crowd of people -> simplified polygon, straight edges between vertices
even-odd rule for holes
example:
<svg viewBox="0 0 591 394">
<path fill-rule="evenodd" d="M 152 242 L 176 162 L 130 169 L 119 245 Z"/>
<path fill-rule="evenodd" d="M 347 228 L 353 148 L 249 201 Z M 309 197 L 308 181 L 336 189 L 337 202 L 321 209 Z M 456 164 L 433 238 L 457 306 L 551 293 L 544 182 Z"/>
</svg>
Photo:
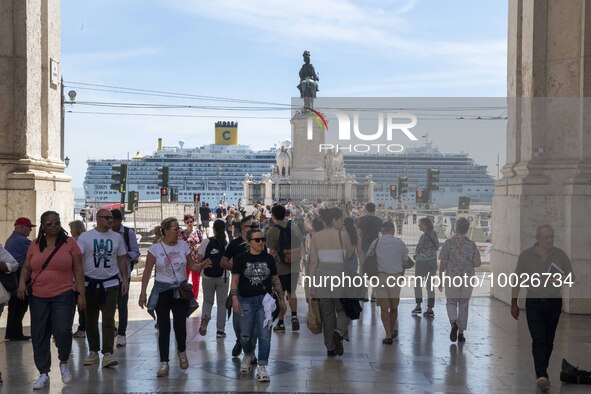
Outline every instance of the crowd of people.
<svg viewBox="0 0 591 394">
<path fill-rule="evenodd" d="M 199 335 L 206 336 L 215 310 L 216 338 L 222 340 L 226 337 L 226 308 L 230 308 L 236 342 L 231 352 L 232 357 L 243 356 L 239 372 L 247 374 L 257 365 L 255 377 L 259 382 L 271 381 L 267 369 L 273 332 L 285 334 L 287 321 L 292 332 L 300 331 L 297 291 L 302 275 L 313 278 L 338 276 L 359 277 L 375 271 L 378 286 L 355 289 L 308 285 L 303 289 L 308 305 L 316 301 L 327 357 L 338 357 L 344 354 L 352 320 L 359 318 L 360 302 L 374 300 L 379 307 L 384 332 L 383 345 L 392 345 L 399 335 L 397 324 L 401 288 L 395 282 L 413 262 L 416 276 L 425 279 L 414 286 L 416 305 L 409 313 L 435 319 L 435 290 L 430 279 L 439 275 L 442 284 L 444 275 L 451 277 L 471 276 L 480 265 L 480 254 L 475 243 L 468 238 L 469 223 L 464 217 L 457 220 L 454 235 L 441 244 L 428 215 L 417 220 L 422 233 L 412 256 L 402 239 L 396 236 L 396 224 L 390 219 L 377 217 L 374 203 L 328 206 L 319 199 L 313 206 L 303 207 L 288 202 L 267 207 L 256 204 L 251 212 L 219 206 L 213 211 L 204 203 L 198 208 L 199 221 L 191 214 L 182 217 L 183 229 L 178 218 L 167 218 L 156 228 L 154 241 L 147 251 L 138 304 L 156 318 L 160 365 L 156 376 L 168 377 L 171 327 L 174 332 L 179 367 L 187 370 L 187 319 L 196 308 L 200 286 L 203 298 Z M 101 364 L 104 368 L 117 366 L 114 348 L 125 346 L 131 270 L 140 257 L 136 233 L 122 224 L 122 213 L 118 210 L 99 209 L 96 213 L 96 226 L 86 231 L 83 221 L 70 222 L 70 236 L 63 227 L 58 213 L 49 210 L 40 217 L 38 235 L 32 243 L 28 236 L 35 226 L 29 218 L 17 218 L 14 231 L 0 251 L 0 271 L 18 277 L 18 287 L 8 303 L 7 339 L 13 341 L 32 339 L 34 361 L 40 375 L 33 389 L 49 387 L 50 339 L 55 339 L 63 384 L 73 380 L 68 364 L 73 338 L 87 338 L 89 351 L 83 365 Z M 526 305 L 527 318 L 532 337 L 536 376 L 541 390 L 549 387 L 547 369 L 561 308 L 560 291 L 551 294 L 530 292 Z M 568 257 L 553 245 L 553 230 L 549 225 L 538 227 L 535 247 L 524 252 L 517 263 L 516 273 L 545 272 L 544 264 L 550 259 L 565 274 L 573 272 Z M 465 342 L 472 286 L 465 283 L 460 286 L 445 286 L 446 310 L 450 326 L 449 337 L 452 342 Z M 28 307 L 31 315 L 31 338 L 23 334 L 22 321 Z M 519 318 L 516 288 L 511 312 L 513 318 Z M 71 334 L 76 307 L 79 315 L 78 330 Z M 427 308 L 423 313 L 423 286 L 427 294 Z M 103 319 L 99 331 L 99 313 Z M 116 328 L 115 315 L 118 310 L 118 323 Z M 148 288 L 154 273 L 152 288 Z"/>
</svg>

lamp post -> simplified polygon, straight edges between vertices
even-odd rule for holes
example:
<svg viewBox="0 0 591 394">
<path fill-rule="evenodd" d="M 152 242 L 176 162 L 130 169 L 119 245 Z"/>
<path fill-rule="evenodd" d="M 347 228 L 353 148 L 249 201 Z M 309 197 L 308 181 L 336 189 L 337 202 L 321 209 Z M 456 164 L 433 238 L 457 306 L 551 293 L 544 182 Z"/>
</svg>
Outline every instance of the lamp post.
<svg viewBox="0 0 591 394">
<path fill-rule="evenodd" d="M 61 79 L 61 90 L 60 88 L 61 96 L 61 122 L 60 145 L 60 159 L 65 162 L 64 152 L 65 150 L 65 106 L 66 102 L 64 94 L 64 89 L 63 76 Z M 70 100 L 70 104 L 74 103 L 77 93 L 73 90 L 68 91 L 68 96 Z M 69 161 L 68 159 L 68 163 L 65 163 L 67 168 Z"/>
<path fill-rule="evenodd" d="M 64 159 L 64 161 L 66 168 L 68 167 L 70 162 L 70 159 L 67 155 Z"/>
</svg>

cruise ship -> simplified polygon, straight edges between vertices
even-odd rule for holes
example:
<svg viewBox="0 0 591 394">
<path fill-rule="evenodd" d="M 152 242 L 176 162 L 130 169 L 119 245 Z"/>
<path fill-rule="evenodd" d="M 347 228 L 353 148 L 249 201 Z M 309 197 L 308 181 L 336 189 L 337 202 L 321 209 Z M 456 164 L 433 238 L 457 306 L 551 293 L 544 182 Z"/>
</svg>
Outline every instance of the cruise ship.
<svg viewBox="0 0 591 394">
<path fill-rule="evenodd" d="M 270 173 L 270 167 L 274 164 L 278 148 L 254 152 L 249 146 L 237 144 L 237 122 L 216 122 L 215 143 L 195 148 L 187 148 L 181 140 L 176 147 L 163 145 L 160 138 L 154 154 L 143 156 L 139 153 L 130 160 L 108 159 L 89 160 L 84 185 L 86 204 L 97 205 L 119 202 L 120 196 L 118 191 L 110 189 L 113 164 L 128 164 L 127 191 L 138 191 L 140 201 L 158 201 L 160 197 L 160 188 L 158 184 L 158 168 L 169 167 L 169 188 L 178 188 L 178 202 L 193 202 L 194 194 L 200 193 L 202 201 L 208 201 L 210 205 L 220 203 L 237 204 L 242 197 L 245 174 L 253 175 L 256 181 L 261 174 Z M 491 205 L 494 188 L 494 180 L 487 172 L 486 166 L 476 164 L 466 153 L 441 153 L 428 142 L 420 148 L 408 148 L 400 154 L 386 154 L 344 155 L 346 173 L 354 175 L 360 183 L 370 173 L 375 183 L 374 202 L 389 207 L 406 206 L 415 207 L 415 190 L 426 188 L 428 169 L 439 169 L 439 190 L 433 192 L 432 205 L 441 208 L 457 206 L 459 197 L 470 197 L 472 203 Z M 390 185 L 397 184 L 399 175 L 408 177 L 408 193 L 404 194 L 399 201 L 390 197 Z"/>
</svg>

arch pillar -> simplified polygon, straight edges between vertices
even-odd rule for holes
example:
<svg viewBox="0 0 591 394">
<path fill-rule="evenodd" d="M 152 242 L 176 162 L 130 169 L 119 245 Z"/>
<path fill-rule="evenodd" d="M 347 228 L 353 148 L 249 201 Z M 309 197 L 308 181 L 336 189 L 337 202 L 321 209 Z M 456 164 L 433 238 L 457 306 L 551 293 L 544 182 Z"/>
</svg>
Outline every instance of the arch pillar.
<svg viewBox="0 0 591 394">
<path fill-rule="evenodd" d="M 564 288 L 564 310 L 570 313 L 591 313 L 591 298 L 588 284 L 591 277 L 591 256 L 588 248 L 591 231 L 591 0 L 509 0 L 507 164 L 502 169 L 503 177 L 497 182 L 493 199 L 493 245 L 491 268 L 495 274 L 513 272 L 519 253 L 535 243 L 535 230 L 538 225 L 547 223 L 555 229 L 555 245 L 563 249 L 571 259 L 577 280 L 572 288 Z M 492 287 L 492 296 L 509 303 L 512 292 L 509 288 Z"/>
<path fill-rule="evenodd" d="M 59 75 L 60 49 L 60 1 L 27 0 L 23 1 L 4 1 L 0 3 L 0 242 L 4 241 L 13 228 L 14 219 L 19 216 L 28 216 L 35 224 L 43 211 L 51 209 L 60 213 L 63 221 L 72 219 L 74 206 L 70 176 L 65 176 L 61 142 L 61 99 Z"/>
</svg>

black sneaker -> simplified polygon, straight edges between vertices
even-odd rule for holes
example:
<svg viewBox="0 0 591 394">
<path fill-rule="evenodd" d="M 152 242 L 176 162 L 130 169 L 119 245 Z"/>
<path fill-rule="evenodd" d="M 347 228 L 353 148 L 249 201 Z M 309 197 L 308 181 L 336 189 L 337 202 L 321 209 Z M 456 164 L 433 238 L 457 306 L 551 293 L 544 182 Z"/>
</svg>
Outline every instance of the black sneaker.
<svg viewBox="0 0 591 394">
<path fill-rule="evenodd" d="M 237 357 L 240 355 L 242 351 L 242 347 L 240 342 L 238 340 L 232 350 L 232 357 Z"/>
<path fill-rule="evenodd" d="M 286 331 L 285 327 L 283 323 L 277 323 L 273 329 L 273 331 L 280 333 L 284 333 Z"/>
<path fill-rule="evenodd" d="M 337 356 L 336 352 L 333 350 L 327 350 L 327 356 L 329 357 L 333 357 Z"/>
<path fill-rule="evenodd" d="M 462 334 L 458 334 L 458 339 L 457 337 L 458 342 L 465 342 L 466 340 L 465 336 Z"/>
<path fill-rule="evenodd" d="M 450 334 L 450 339 L 452 342 L 456 342 L 458 337 L 458 327 L 456 322 L 452 323 L 452 326 Z"/>
<path fill-rule="evenodd" d="M 292 331 L 299 331 L 300 327 L 300 324 L 298 319 L 296 316 L 292 316 L 291 320 L 292 326 Z"/>
<path fill-rule="evenodd" d="M 430 318 L 434 318 L 434 312 L 432 311 L 427 311 L 423 313 L 423 316 L 426 317 Z"/>
<path fill-rule="evenodd" d="M 336 355 L 341 356 L 342 356 L 344 352 L 343 343 L 343 337 L 340 333 L 339 331 L 335 330 L 333 333 L 333 338 L 335 345 L 335 350 Z"/>
<path fill-rule="evenodd" d="M 419 307 L 417 307 L 411 311 L 411 314 L 414 316 L 420 315 L 422 311 L 423 310 Z"/>
</svg>

